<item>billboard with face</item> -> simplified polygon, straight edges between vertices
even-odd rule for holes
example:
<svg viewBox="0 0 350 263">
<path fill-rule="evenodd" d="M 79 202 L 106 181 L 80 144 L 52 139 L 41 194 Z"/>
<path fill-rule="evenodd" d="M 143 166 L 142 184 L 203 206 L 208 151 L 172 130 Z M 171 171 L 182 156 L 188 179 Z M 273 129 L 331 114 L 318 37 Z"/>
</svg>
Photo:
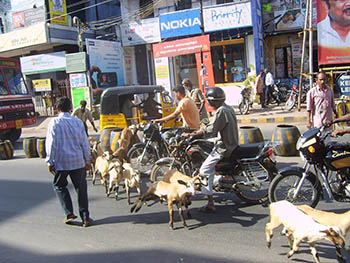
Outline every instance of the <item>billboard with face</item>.
<svg viewBox="0 0 350 263">
<path fill-rule="evenodd" d="M 318 22 L 317 26 L 318 38 L 318 48 L 319 64 L 321 65 L 350 63 L 350 0 L 317 0 L 317 8 Z"/>
</svg>

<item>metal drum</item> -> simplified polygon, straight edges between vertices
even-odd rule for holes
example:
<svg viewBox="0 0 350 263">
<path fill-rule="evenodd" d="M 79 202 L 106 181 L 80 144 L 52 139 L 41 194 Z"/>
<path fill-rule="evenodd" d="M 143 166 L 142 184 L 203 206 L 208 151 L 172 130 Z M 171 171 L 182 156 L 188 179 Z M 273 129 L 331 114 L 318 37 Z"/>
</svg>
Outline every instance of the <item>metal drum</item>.
<svg viewBox="0 0 350 263">
<path fill-rule="evenodd" d="M 6 140 L 4 141 L 0 141 L 0 159 L 3 160 L 12 159 L 14 155 L 14 149 L 12 144 L 10 140 Z"/>
<path fill-rule="evenodd" d="M 263 142 L 264 140 L 262 133 L 260 129 L 256 127 L 246 126 L 242 126 L 239 130 L 239 143 L 242 144 L 247 144 Z"/>
<path fill-rule="evenodd" d="M 37 152 L 40 158 L 46 158 L 46 150 L 45 146 L 46 138 L 38 138 L 37 141 Z"/>
<path fill-rule="evenodd" d="M 283 156 L 293 156 L 298 155 L 298 151 L 296 149 L 296 144 L 300 136 L 300 132 L 296 126 L 282 124 L 284 125 L 278 125 L 275 129 L 272 136 L 272 142 L 276 142 L 276 145 L 274 147 L 274 151 L 276 155 Z"/>
<path fill-rule="evenodd" d="M 23 140 L 23 149 L 25 154 L 27 158 L 30 158 L 39 157 L 37 150 L 37 138 L 35 137 L 28 137 Z"/>
</svg>

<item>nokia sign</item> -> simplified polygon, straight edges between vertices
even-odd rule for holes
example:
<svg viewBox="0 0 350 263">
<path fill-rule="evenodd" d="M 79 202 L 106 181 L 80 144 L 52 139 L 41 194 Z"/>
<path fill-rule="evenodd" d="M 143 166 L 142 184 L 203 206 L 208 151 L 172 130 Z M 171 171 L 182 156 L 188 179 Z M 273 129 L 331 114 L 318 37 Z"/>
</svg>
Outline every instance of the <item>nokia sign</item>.
<svg viewBox="0 0 350 263">
<path fill-rule="evenodd" d="M 161 37 L 162 39 L 167 38 L 181 36 L 197 34 L 201 34 L 200 10 L 198 9 L 185 10 L 187 11 L 175 12 L 159 16 Z"/>
</svg>

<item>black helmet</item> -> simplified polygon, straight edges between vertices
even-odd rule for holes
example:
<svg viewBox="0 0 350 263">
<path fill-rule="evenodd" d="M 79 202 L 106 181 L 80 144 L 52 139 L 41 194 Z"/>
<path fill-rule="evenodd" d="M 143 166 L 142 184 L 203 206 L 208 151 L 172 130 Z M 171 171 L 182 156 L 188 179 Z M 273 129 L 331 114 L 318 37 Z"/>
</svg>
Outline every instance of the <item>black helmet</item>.
<svg viewBox="0 0 350 263">
<path fill-rule="evenodd" d="M 210 105 L 211 106 L 215 108 L 219 108 L 225 101 L 226 98 L 225 93 L 220 87 L 212 87 L 214 88 L 209 88 L 206 93 L 206 97 L 208 102 Z"/>
</svg>

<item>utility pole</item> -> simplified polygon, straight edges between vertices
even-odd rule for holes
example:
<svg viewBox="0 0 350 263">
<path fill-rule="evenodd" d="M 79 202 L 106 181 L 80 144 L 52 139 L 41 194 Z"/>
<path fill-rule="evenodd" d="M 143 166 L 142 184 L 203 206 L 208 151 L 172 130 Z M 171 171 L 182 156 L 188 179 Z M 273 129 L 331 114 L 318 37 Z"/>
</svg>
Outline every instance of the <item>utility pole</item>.
<svg viewBox="0 0 350 263">
<path fill-rule="evenodd" d="M 82 36 L 85 31 L 89 29 L 88 28 L 85 24 L 81 22 L 79 18 L 75 16 L 74 18 L 73 16 L 73 24 L 76 28 L 77 27 L 78 36 L 77 37 L 77 44 L 79 48 L 79 52 L 83 52 L 83 43 Z"/>
</svg>

